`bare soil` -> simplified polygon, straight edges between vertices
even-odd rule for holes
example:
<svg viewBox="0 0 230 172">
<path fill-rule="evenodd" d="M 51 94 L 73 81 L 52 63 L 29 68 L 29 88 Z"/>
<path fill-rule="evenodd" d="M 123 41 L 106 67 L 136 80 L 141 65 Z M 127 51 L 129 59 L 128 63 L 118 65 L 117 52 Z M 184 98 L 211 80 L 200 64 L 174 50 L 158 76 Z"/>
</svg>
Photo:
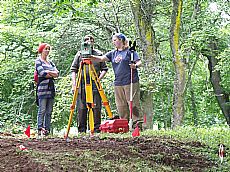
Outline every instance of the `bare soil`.
<svg viewBox="0 0 230 172">
<path fill-rule="evenodd" d="M 202 171 L 209 171 L 215 164 L 204 156 L 204 151 L 207 147 L 199 142 L 184 142 L 170 138 L 158 137 L 146 137 L 142 136 L 133 138 L 102 137 L 103 135 L 91 137 L 88 136 L 73 138 L 68 141 L 62 138 L 57 138 L 51 137 L 40 140 L 36 139 L 20 138 L 16 136 L 0 133 L 0 171 L 9 172 L 35 172 L 47 172 L 52 171 L 56 172 L 63 171 L 191 171 L 195 172 Z M 23 145 L 28 150 L 20 150 L 19 145 Z"/>
</svg>

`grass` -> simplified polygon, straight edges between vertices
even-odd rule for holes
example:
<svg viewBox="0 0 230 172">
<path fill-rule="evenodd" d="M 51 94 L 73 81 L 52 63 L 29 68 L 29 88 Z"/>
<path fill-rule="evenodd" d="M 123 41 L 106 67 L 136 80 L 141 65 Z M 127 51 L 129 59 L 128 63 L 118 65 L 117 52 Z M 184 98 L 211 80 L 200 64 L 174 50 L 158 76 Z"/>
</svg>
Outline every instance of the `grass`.
<svg viewBox="0 0 230 172">
<path fill-rule="evenodd" d="M 170 167 L 172 166 L 165 166 L 161 163 L 165 154 L 158 153 L 149 155 L 148 159 L 143 159 L 139 157 L 128 157 L 119 151 L 117 152 L 112 149 L 88 150 L 79 149 L 77 145 L 75 149 L 71 152 L 61 151 L 47 151 L 39 152 L 35 150 L 27 152 L 38 162 L 40 162 L 48 167 L 51 172 L 55 163 L 62 171 L 71 170 L 74 166 L 74 170 L 80 171 L 84 171 L 84 169 L 88 169 L 90 171 L 111 171 L 172 171 L 176 170 Z M 227 126 L 200 127 L 188 126 L 183 127 L 179 127 L 173 130 L 146 130 L 141 132 L 141 136 L 147 136 L 153 138 L 155 137 L 159 139 L 160 143 L 163 144 L 166 149 L 175 146 L 178 142 L 178 148 L 181 149 L 185 148 L 197 155 L 201 155 L 206 157 L 217 165 L 207 171 L 228 171 L 230 168 L 230 128 Z M 112 137 L 114 141 L 121 141 L 125 138 L 132 138 L 130 131 L 129 133 L 119 134 L 105 133 L 98 135 L 102 141 Z M 219 144 L 224 144 L 226 148 L 226 156 L 221 164 L 218 154 Z M 189 147 L 186 143 L 188 142 L 192 143 L 198 142 L 202 143 L 200 147 Z M 138 150 L 134 147 L 128 145 L 127 149 L 132 153 L 136 154 Z M 180 159 L 180 154 L 174 154 L 172 159 Z M 150 159 L 154 160 L 154 164 L 150 164 L 153 163 Z M 165 137 L 171 139 L 164 139 Z M 146 143 L 142 146 L 146 146 Z M 176 141 L 178 140 L 182 143 Z"/>
<path fill-rule="evenodd" d="M 218 164 L 220 168 L 219 170 L 225 171 L 223 170 L 228 169 L 230 169 L 230 128 L 227 126 L 216 126 L 203 128 L 191 126 L 186 126 L 182 127 L 179 127 L 173 130 L 158 130 L 152 131 L 154 130 L 149 130 L 145 131 L 142 135 L 151 136 L 164 136 L 169 137 L 180 140 L 187 141 L 198 141 L 208 146 L 210 148 L 208 149 L 199 150 L 201 151 L 209 157 Z M 220 159 L 218 155 L 219 145 L 221 144 L 225 145 L 225 155 L 224 159 L 222 163 L 220 163 Z"/>
</svg>

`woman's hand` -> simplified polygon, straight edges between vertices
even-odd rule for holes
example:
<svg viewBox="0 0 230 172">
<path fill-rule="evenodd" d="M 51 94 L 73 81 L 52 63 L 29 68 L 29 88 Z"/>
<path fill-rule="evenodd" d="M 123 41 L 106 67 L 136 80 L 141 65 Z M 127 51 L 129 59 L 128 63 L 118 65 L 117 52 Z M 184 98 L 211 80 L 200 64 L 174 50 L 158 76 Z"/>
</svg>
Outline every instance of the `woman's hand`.
<svg viewBox="0 0 230 172">
<path fill-rule="evenodd" d="M 52 77 L 57 78 L 59 73 L 57 72 L 59 71 L 53 71 L 47 70 L 45 71 L 47 74 L 48 75 L 45 77 L 50 78 Z"/>
<path fill-rule="evenodd" d="M 130 63 L 132 64 L 129 64 L 131 69 L 136 69 L 137 67 L 135 63 Z"/>
<path fill-rule="evenodd" d="M 129 64 L 130 66 L 130 68 L 135 69 L 139 68 L 142 64 L 141 60 L 139 60 L 133 63 Z"/>
</svg>

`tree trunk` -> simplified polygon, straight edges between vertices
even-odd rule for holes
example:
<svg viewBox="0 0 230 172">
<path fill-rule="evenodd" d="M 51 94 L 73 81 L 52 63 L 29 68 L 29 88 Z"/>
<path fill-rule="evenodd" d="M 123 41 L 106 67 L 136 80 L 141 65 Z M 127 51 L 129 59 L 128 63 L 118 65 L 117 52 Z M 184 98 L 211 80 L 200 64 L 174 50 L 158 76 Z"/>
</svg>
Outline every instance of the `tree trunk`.
<svg viewBox="0 0 230 172">
<path fill-rule="evenodd" d="M 210 40 L 208 49 L 207 50 L 203 49 L 201 53 L 206 57 L 207 57 L 209 62 L 208 67 L 210 74 L 210 81 L 213 87 L 214 91 L 216 97 L 221 110 L 225 117 L 228 125 L 230 126 L 230 106 L 229 97 L 229 93 L 226 93 L 222 87 L 221 86 L 221 76 L 219 71 L 215 69 L 215 67 L 218 63 L 218 59 L 214 57 L 216 57 L 218 53 L 218 49 L 217 42 L 215 41 L 219 41 L 215 38 L 211 37 L 208 39 Z"/>
<path fill-rule="evenodd" d="M 224 91 L 220 84 L 221 80 L 220 72 L 217 70 L 215 70 L 215 66 L 217 65 L 218 61 L 215 57 L 211 56 L 207 56 L 209 62 L 210 80 L 214 90 L 214 92 L 221 110 L 225 117 L 228 125 L 230 126 L 230 117 L 229 94 L 224 92 Z"/>
<path fill-rule="evenodd" d="M 221 79 L 219 71 L 215 70 L 214 69 L 217 63 L 217 59 L 213 57 L 208 57 L 209 61 L 210 78 L 212 85 L 214 89 L 215 95 L 217 99 L 219 105 L 221 109 L 221 110 L 225 117 L 228 125 L 230 126 L 230 117 L 229 94 L 225 93 L 223 89 L 220 84 Z"/>
<path fill-rule="evenodd" d="M 135 23 L 136 31 L 140 39 L 140 45 L 143 55 L 143 59 L 144 69 L 150 71 L 148 72 L 152 72 L 155 67 L 156 61 L 156 52 L 155 36 L 155 32 L 151 25 L 152 21 L 153 11 L 155 7 L 152 2 L 154 1 L 133 0 L 130 0 L 130 3 Z M 153 100 L 152 93 L 150 92 L 145 92 L 144 94 L 149 96 L 145 96 L 143 102 L 143 110 L 146 115 L 147 119 L 147 128 L 152 128 L 153 124 Z"/>
<path fill-rule="evenodd" d="M 147 94 L 145 94 L 144 97 L 145 97 L 142 101 L 143 112 L 145 116 L 146 114 L 146 124 L 144 126 L 145 129 L 152 129 L 153 125 L 153 114 L 154 116 L 153 107 L 153 94 L 151 93 Z"/>
<path fill-rule="evenodd" d="M 135 0 L 131 0 L 130 3 L 131 7 L 135 22 L 135 24 L 138 36 L 140 37 L 141 44 L 140 44 L 143 54 L 144 60 L 151 61 L 151 63 L 155 64 L 156 58 L 155 60 L 156 54 L 155 34 L 155 32 L 151 25 L 152 23 L 152 17 L 154 6 L 151 6 L 151 3 L 145 2 L 147 1 Z"/>
<path fill-rule="evenodd" d="M 172 125 L 172 124 L 171 121 L 172 123 L 171 116 L 171 112 L 169 111 L 171 104 L 171 94 L 168 94 L 168 98 L 167 109 L 168 123 L 168 126 L 166 127 L 171 127 Z"/>
<path fill-rule="evenodd" d="M 174 128 L 179 125 L 181 125 L 184 114 L 184 101 L 185 81 L 185 65 L 179 54 L 179 33 L 181 18 L 182 9 L 182 5 L 183 1 L 181 0 L 173 0 L 173 5 L 171 21 L 170 36 L 170 44 L 172 52 L 175 71 L 174 89 L 173 96 L 173 117 L 172 128 Z"/>
</svg>

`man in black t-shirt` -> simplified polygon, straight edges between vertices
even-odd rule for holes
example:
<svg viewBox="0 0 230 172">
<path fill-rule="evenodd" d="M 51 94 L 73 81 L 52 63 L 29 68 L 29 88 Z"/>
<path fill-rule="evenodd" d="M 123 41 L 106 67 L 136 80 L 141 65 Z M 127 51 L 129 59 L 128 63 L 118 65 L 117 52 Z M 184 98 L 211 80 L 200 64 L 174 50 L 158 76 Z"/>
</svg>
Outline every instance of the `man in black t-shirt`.
<svg viewBox="0 0 230 172">
<path fill-rule="evenodd" d="M 81 132 L 86 132 L 87 126 L 87 116 L 88 110 L 86 106 L 86 101 L 85 86 L 84 79 L 82 76 L 80 87 L 78 93 L 77 105 L 78 115 L 78 131 Z M 101 98 L 96 86 L 94 82 L 92 82 L 93 92 L 93 96 L 95 107 L 93 108 L 94 120 L 94 132 L 100 132 L 99 128 L 101 123 Z M 72 78 L 72 89 L 73 91 L 76 85 L 76 76 L 82 60 L 81 51 L 77 51 L 79 52 L 76 54 L 71 66 Z M 100 81 L 104 76 L 108 70 L 108 69 L 105 62 L 92 62 L 97 74 Z M 102 52 L 96 49 L 94 49 L 93 44 L 94 44 L 94 40 L 93 36 L 87 34 L 84 38 L 84 42 L 87 42 L 91 44 L 92 48 L 92 53 L 93 55 L 102 56 Z M 88 74 L 88 70 L 86 67 L 86 71 Z"/>
</svg>

